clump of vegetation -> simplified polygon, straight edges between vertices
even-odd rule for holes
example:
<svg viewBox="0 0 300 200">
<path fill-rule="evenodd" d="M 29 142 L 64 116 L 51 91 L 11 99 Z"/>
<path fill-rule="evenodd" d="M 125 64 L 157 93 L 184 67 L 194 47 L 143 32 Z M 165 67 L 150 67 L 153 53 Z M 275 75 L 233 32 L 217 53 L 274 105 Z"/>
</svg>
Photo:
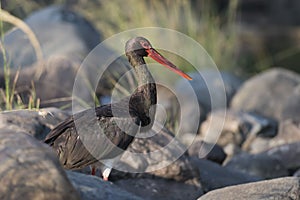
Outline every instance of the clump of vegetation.
<svg viewBox="0 0 300 200">
<path fill-rule="evenodd" d="M 204 3 L 198 11 L 193 2 L 184 0 L 149 1 L 145 0 L 129 0 L 125 2 L 121 0 L 108 1 L 96 0 L 92 1 L 80 0 L 70 2 L 66 0 L 40 1 L 30 0 L 25 3 L 17 0 L 13 0 L 6 4 L 7 9 L 22 18 L 31 13 L 32 11 L 50 4 L 66 4 L 71 6 L 90 20 L 102 33 L 105 39 L 117 33 L 130 29 L 142 27 L 160 27 L 172 29 L 184 33 L 199 42 L 208 52 L 219 67 L 226 70 L 233 70 L 236 65 L 236 53 L 237 49 L 236 45 L 237 37 L 235 29 L 235 19 L 238 0 L 231 1 L 225 14 L 219 15 L 214 5 L 211 1 L 200 1 Z"/>
<path fill-rule="evenodd" d="M 202 1 L 206 2 L 201 10 L 197 11 L 191 1 L 179 0 L 156 1 L 136 0 L 129 0 L 125 3 L 121 0 L 113 1 L 90 1 L 82 5 L 76 3 L 75 8 L 85 14 L 95 24 L 98 29 L 102 31 L 104 36 L 108 37 L 120 32 L 135 28 L 144 27 L 160 27 L 172 29 L 183 33 L 199 42 L 208 52 L 219 67 L 226 70 L 233 70 L 236 65 L 236 46 L 237 36 L 235 30 L 235 20 L 237 0 L 230 1 L 229 9 L 227 11 L 224 18 L 218 14 L 213 4 L 208 1 Z"/>
<path fill-rule="evenodd" d="M 3 21 L 8 22 L 18 27 L 26 33 L 34 48 L 39 61 L 42 57 L 42 53 L 41 48 L 38 41 L 33 32 L 23 21 L 3 10 L 0 2 L 0 32 L 1 36 L 0 49 L 2 53 L 3 59 L 3 69 L 4 85 L 4 89 L 0 88 L 0 102 L 4 102 L 0 104 L 0 110 L 9 110 L 19 108 L 19 109 L 23 108 L 27 108 L 31 109 L 35 108 L 39 108 L 40 100 L 36 96 L 34 87 L 34 83 L 32 81 L 32 89 L 30 93 L 28 104 L 24 104 L 20 96 L 15 91 L 16 84 L 18 80 L 19 74 L 20 69 L 16 71 L 14 79 L 11 84 L 11 75 L 10 66 L 6 58 L 7 58 L 5 48 L 3 44 L 4 34 L 4 30 Z"/>
</svg>

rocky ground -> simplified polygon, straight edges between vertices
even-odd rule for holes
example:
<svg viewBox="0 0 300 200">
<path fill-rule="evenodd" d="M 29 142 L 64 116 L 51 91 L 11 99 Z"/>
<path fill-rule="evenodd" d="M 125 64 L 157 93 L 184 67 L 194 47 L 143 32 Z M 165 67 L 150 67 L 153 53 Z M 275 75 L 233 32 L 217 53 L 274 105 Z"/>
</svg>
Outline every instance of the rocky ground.
<svg viewBox="0 0 300 200">
<path fill-rule="evenodd" d="M 74 172 L 63 169 L 51 148 L 42 142 L 51 129 L 70 115 L 70 110 L 64 111 L 48 105 L 59 107 L 62 103 L 49 100 L 68 97 L 60 91 L 72 91 L 73 81 L 82 58 L 72 55 L 85 55 L 99 41 L 93 38 L 100 37 L 87 21 L 59 7 L 52 7 L 42 13 L 37 13 L 27 20 L 35 29 L 44 29 L 44 27 L 35 26 L 36 20 L 60 16 L 49 21 L 51 26 L 58 27 L 63 24 L 73 27 L 65 31 L 68 37 L 57 37 L 51 38 L 59 43 L 68 40 L 72 43 L 80 43 L 82 48 L 67 48 L 59 54 L 62 58 L 54 54 L 46 41 L 42 47 L 48 56 L 42 64 L 32 62 L 32 56 L 13 58 L 14 62 L 27 66 L 20 71 L 20 79 L 16 88 L 25 98 L 32 83 L 32 78 L 40 67 L 44 66 L 41 79 L 36 80 L 36 94 L 41 97 L 43 108 L 38 110 L 27 110 L 7 111 L 0 113 L 0 199 L 81 199 L 85 200 L 100 199 L 223 199 L 300 199 L 300 93 L 300 74 L 280 68 L 275 68 L 256 75 L 245 81 L 227 72 L 221 72 L 221 76 L 213 71 L 190 74 L 194 79 L 191 83 L 193 90 L 196 94 L 201 113 L 201 119 L 195 119 L 194 108 L 189 104 L 182 106 L 181 113 L 192 122 L 199 121 L 197 135 L 191 135 L 189 123 L 181 127 L 179 137 L 174 137 L 174 133 L 177 129 L 173 120 L 179 114 L 175 98 L 170 92 L 166 92 L 162 87 L 158 87 L 158 102 L 165 106 L 169 118 L 166 122 L 166 128 L 153 130 L 154 136 L 146 139 L 138 138 L 130 146 L 128 150 L 121 158 L 121 163 L 132 171 L 147 171 L 147 173 L 130 173 L 113 169 L 108 182 L 104 182 L 100 177 L 89 175 L 89 168 Z M 138 152 L 142 155 L 148 152 L 155 152 L 167 146 L 171 141 L 175 142 L 175 146 L 153 157 L 135 156 L 127 152 Z M 112 84 L 107 79 L 103 80 L 97 94 L 106 99 Z M 190 91 L 186 90 L 186 82 L 176 82 L 177 95 L 188 100 Z M 6 37 L 5 41 L 12 51 L 18 51 L 10 37 L 23 38 L 22 33 L 18 32 Z M 212 110 L 210 97 L 218 97 L 223 92 L 226 97 L 226 102 L 216 101 Z M 174 161 L 164 167 L 151 171 L 153 163 L 159 164 L 168 161 Z M 44 41 L 47 36 L 45 31 L 38 32 L 40 40 Z M 89 31 L 90 38 L 84 38 L 80 31 Z M 33 54 L 32 49 L 28 49 L 26 55 Z M 182 152 L 180 157 L 176 158 L 177 152 Z M 0 86 L 3 86 L 3 82 L 0 75 Z M 53 35 L 65 35 L 62 32 Z M 16 71 L 12 70 L 12 77 Z M 113 77 L 108 73 L 106 77 Z M 122 69 L 118 74 L 123 74 Z M 59 28 L 53 30 L 62 31 Z M 66 85 L 65 80 L 69 81 Z"/>
<path fill-rule="evenodd" d="M 56 108 L 47 108 L 36 111 L 32 110 L 6 111 L 0 114 L 0 152 L 1 157 L 0 178 L 2 199 L 52 199 L 155 199 L 242 199 L 300 199 L 299 177 L 300 165 L 299 157 L 300 153 L 299 120 L 296 110 L 300 108 L 298 103 L 292 104 L 290 96 L 291 94 L 297 99 L 300 76 L 292 72 L 281 69 L 272 69 L 245 81 L 233 96 L 233 99 L 227 108 L 225 123 L 216 145 L 205 143 L 203 134 L 207 134 L 206 123 L 216 127 L 219 121 L 211 121 L 210 115 L 218 115 L 218 111 L 209 114 L 206 120 L 200 124 L 199 133 L 189 147 L 187 152 L 174 162 L 164 168 L 146 173 L 128 173 L 116 170 L 111 173 L 110 182 L 104 182 L 99 176 L 91 176 L 88 169 L 81 172 L 73 172 L 62 169 L 53 151 L 46 145 L 42 141 L 50 130 L 58 123 L 69 116 L 69 112 L 63 111 Z M 136 139 L 129 148 L 129 151 L 152 152 L 164 147 L 171 141 L 175 139 L 173 134 L 168 129 L 163 129 L 153 137 L 145 139 Z M 166 151 L 157 158 L 131 157 L 131 154 L 123 154 L 121 161 L 133 169 L 147 171 L 153 161 L 158 162 L 172 159 L 174 151 Z M 257 94 L 265 90 L 263 98 L 258 98 L 253 94 L 246 97 L 254 88 Z M 211 151 L 204 158 L 202 154 L 203 148 Z M 179 150 L 185 148 L 185 144 L 177 141 Z M 215 134 L 213 130 L 209 129 L 208 134 Z M 274 105 L 273 109 L 267 109 L 270 104 Z"/>
</svg>

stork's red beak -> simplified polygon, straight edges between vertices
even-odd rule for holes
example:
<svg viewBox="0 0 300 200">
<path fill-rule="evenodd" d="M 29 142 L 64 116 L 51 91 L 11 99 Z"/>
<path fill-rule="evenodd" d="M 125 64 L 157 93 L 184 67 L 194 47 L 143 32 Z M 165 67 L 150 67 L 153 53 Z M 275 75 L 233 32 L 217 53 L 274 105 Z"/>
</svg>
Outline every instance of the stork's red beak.
<svg viewBox="0 0 300 200">
<path fill-rule="evenodd" d="M 159 63 L 170 69 L 174 72 L 185 78 L 189 80 L 192 80 L 192 78 L 188 75 L 176 67 L 175 65 L 165 58 L 159 53 L 154 49 L 152 48 L 148 49 L 146 49 L 147 52 L 149 57 L 150 57 Z"/>
</svg>

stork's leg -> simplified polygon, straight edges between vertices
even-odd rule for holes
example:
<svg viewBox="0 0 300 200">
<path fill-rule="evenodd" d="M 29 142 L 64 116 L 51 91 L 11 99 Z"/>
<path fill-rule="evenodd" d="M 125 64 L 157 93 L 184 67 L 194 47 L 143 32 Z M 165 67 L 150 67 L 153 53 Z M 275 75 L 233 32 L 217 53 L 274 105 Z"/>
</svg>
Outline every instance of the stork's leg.
<svg viewBox="0 0 300 200">
<path fill-rule="evenodd" d="M 96 166 L 94 165 L 89 166 L 91 167 L 91 175 L 96 175 Z"/>
<path fill-rule="evenodd" d="M 102 174 L 103 178 L 104 181 L 108 181 L 108 178 L 112 169 L 111 167 L 105 167 L 105 168 Z"/>
<path fill-rule="evenodd" d="M 102 161 L 103 165 L 104 164 L 102 168 L 102 176 L 104 181 L 108 181 L 108 178 L 115 163 L 120 160 L 121 156 L 122 155 L 119 155 L 111 159 L 107 159 Z"/>
</svg>

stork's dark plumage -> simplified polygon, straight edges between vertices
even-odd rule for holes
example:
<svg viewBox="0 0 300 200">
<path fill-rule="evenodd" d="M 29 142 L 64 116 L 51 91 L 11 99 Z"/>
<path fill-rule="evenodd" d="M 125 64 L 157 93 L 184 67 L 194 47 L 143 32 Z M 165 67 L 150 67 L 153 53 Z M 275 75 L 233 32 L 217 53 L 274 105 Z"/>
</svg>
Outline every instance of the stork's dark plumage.
<svg viewBox="0 0 300 200">
<path fill-rule="evenodd" d="M 55 127 L 46 137 L 45 142 L 55 149 L 63 166 L 68 169 L 79 169 L 95 163 L 99 160 L 113 159 L 124 151 L 133 140 L 137 131 L 146 131 L 150 129 L 154 121 L 155 109 L 150 108 L 157 103 L 156 94 L 156 86 L 153 78 L 146 65 L 143 57 L 148 56 L 187 79 L 192 80 L 189 76 L 180 70 L 173 64 L 157 52 L 151 45 L 148 40 L 142 37 L 137 37 L 130 40 L 126 43 L 125 51 L 129 61 L 135 71 L 138 82 L 138 87 L 132 95 L 116 103 L 101 106 L 94 109 L 89 109 L 82 112 L 78 113 L 67 119 Z M 103 173 L 103 179 L 107 180 L 112 167 L 108 167 Z M 101 133 L 106 137 L 98 137 Z M 88 144 L 93 145 L 93 148 L 89 148 Z M 83 141 L 92 141 L 90 144 Z"/>
</svg>

